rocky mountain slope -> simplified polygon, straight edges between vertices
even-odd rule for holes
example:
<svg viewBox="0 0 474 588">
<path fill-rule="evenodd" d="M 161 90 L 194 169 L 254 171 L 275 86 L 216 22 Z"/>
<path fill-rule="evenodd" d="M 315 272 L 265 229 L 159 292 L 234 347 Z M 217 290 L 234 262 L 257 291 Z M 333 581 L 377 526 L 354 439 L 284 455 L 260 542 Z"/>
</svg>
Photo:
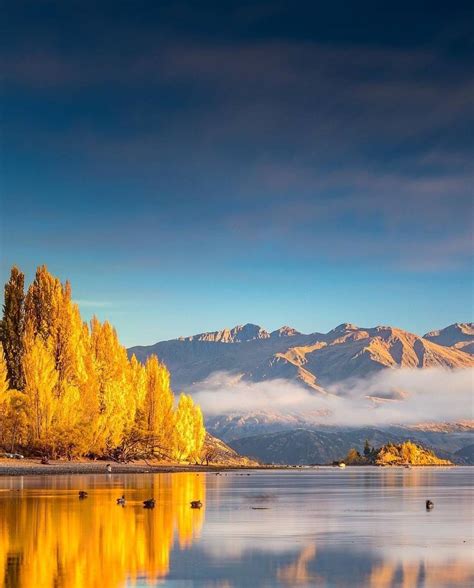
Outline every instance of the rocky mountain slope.
<svg viewBox="0 0 474 588">
<path fill-rule="evenodd" d="M 439 345 L 461 350 L 474 356 L 474 323 L 456 323 L 443 329 L 432 331 L 424 335 L 424 338 Z"/>
<path fill-rule="evenodd" d="M 270 333 L 258 325 L 249 324 L 228 329 L 167 341 L 144 347 L 133 347 L 128 351 L 143 362 L 153 352 L 167 364 L 171 372 L 173 385 L 176 389 L 188 387 L 194 383 L 204 380 L 212 373 L 223 371 L 242 375 L 245 379 L 256 382 L 281 378 L 298 381 L 316 392 L 323 392 L 326 385 L 353 377 L 363 377 L 386 368 L 406 367 L 413 368 L 437 367 L 458 368 L 474 366 L 474 357 L 469 354 L 469 323 L 453 325 L 441 331 L 435 331 L 423 337 L 389 326 L 379 326 L 371 328 L 361 328 L 345 322 L 327 333 L 303 334 L 287 326 Z"/>
<path fill-rule="evenodd" d="M 213 464 L 229 466 L 253 466 L 258 465 L 257 461 L 240 454 L 235 450 L 221 440 L 207 432 L 205 437 L 202 455 L 203 455 L 203 463 L 207 465 Z"/>
</svg>

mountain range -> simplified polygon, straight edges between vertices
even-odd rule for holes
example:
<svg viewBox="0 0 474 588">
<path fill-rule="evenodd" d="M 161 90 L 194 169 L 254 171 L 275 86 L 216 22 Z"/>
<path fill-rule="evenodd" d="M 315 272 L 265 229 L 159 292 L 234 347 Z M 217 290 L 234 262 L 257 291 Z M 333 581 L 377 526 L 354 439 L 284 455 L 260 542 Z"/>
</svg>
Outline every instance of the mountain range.
<svg viewBox="0 0 474 588">
<path fill-rule="evenodd" d="M 156 354 L 170 369 L 173 385 L 176 389 L 188 387 L 207 378 L 213 373 L 220 372 L 239 374 L 243 379 L 255 382 L 279 379 L 294 380 L 315 391 L 325 393 L 325 386 L 354 377 L 363 377 L 383 369 L 400 367 L 415 368 L 437 367 L 461 368 L 474 366 L 474 323 L 458 323 L 438 331 L 433 331 L 422 337 L 395 327 L 385 326 L 362 328 L 346 322 L 326 333 L 303 334 L 287 325 L 271 333 L 257 325 L 250 324 L 157 343 L 153 345 L 133 347 L 128 352 L 134 353 L 140 361 L 145 361 L 150 354 Z"/>
<path fill-rule="evenodd" d="M 154 353 L 170 368 L 174 390 L 192 390 L 216 374 L 231 375 L 235 381 L 252 384 L 265 383 L 272 389 L 276 381 L 293 383 L 315 397 L 326 398 L 332 395 L 337 384 L 343 382 L 364 381 L 388 369 L 408 368 L 413 369 L 444 368 L 448 371 L 474 367 L 474 323 L 457 323 L 440 330 L 433 330 L 422 337 L 398 328 L 387 326 L 364 328 L 344 323 L 326 333 L 304 334 L 288 326 L 269 332 L 260 326 L 251 324 L 160 342 L 150 346 L 133 347 L 128 351 L 142 361 Z M 473 463 L 473 422 L 468 420 L 446 424 L 435 422 L 422 423 L 417 426 L 327 426 L 302 413 L 276 410 L 270 401 L 264 410 L 205 415 L 208 431 L 226 441 L 234 450 L 265 462 L 297 464 L 326 463 L 339 458 L 353 446 L 362 451 L 365 438 L 375 445 L 391 442 L 398 443 L 410 439 L 433 449 L 441 456 L 458 463 Z M 406 391 L 397 389 L 394 396 L 377 398 L 382 403 L 404 400 Z"/>
</svg>

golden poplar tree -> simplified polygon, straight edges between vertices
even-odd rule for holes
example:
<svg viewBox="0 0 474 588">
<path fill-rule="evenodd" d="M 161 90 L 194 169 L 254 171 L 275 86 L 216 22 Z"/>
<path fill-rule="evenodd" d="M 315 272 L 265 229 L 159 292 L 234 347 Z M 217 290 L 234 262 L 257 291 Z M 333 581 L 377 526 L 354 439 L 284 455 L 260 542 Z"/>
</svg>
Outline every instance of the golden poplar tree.
<svg viewBox="0 0 474 588">
<path fill-rule="evenodd" d="M 5 359 L 2 345 L 0 343 L 0 443 L 11 452 L 15 451 L 16 446 L 26 440 L 26 403 L 25 405 L 26 398 L 25 394 L 9 387 L 7 363 Z"/>
<path fill-rule="evenodd" d="M 62 288 L 60 281 L 49 273 L 45 265 L 38 267 L 34 280 L 28 289 L 25 301 L 25 324 L 33 329 L 33 334 L 41 336 L 45 342 L 54 333 L 58 318 L 58 302 Z"/>
<path fill-rule="evenodd" d="M 7 423 L 9 408 L 9 390 L 8 371 L 2 344 L 0 342 L 0 441 L 5 444 L 6 438 L 6 431 L 5 431 Z"/>
<path fill-rule="evenodd" d="M 108 450 L 119 445 L 126 426 L 128 405 L 130 394 L 128 369 L 129 364 L 125 348 L 120 345 L 115 329 L 107 321 L 102 324 L 94 317 L 91 322 L 91 346 L 96 366 L 98 382 L 98 396 L 99 412 L 97 426 L 96 444 L 98 450 Z"/>
<path fill-rule="evenodd" d="M 8 372 L 3 347 L 3 346 L 0 342 L 0 396 L 3 396 L 9 389 Z"/>
<path fill-rule="evenodd" d="M 129 427 L 135 425 L 136 421 L 140 418 L 139 413 L 144 404 L 147 391 L 147 377 L 145 368 L 137 359 L 135 355 L 133 355 L 130 360 L 129 373 L 129 382 L 130 392 L 129 405 L 127 417 Z"/>
<path fill-rule="evenodd" d="M 54 449 L 54 436 L 53 425 L 57 407 L 57 398 L 55 391 L 58 380 L 58 373 L 55 367 L 55 363 L 50 344 L 39 336 L 35 337 L 31 328 L 27 328 L 25 335 L 25 352 L 23 358 L 23 366 L 25 382 L 25 394 L 27 398 L 27 411 L 29 439 L 32 447 L 45 451 Z"/>
<path fill-rule="evenodd" d="M 24 275 L 16 266 L 12 266 L 9 281 L 5 284 L 4 291 L 3 317 L 0 323 L 0 336 L 3 346 L 3 350 L 7 366 L 8 376 L 11 387 L 19 390 L 23 388 L 22 359 L 23 350 L 24 314 L 25 310 L 24 306 Z"/>
<path fill-rule="evenodd" d="M 193 410 L 194 404 L 191 396 L 182 393 L 180 396 L 175 417 L 175 455 L 178 460 L 186 460 L 189 456 L 193 454 L 195 446 L 194 431 L 194 417 Z"/>
<path fill-rule="evenodd" d="M 204 421 L 202 413 L 200 406 L 193 404 L 192 410 L 193 420 L 193 441 L 194 445 L 191 457 L 197 462 L 201 461 L 203 447 L 206 433 L 204 425 Z"/>
<path fill-rule="evenodd" d="M 156 454 L 162 457 L 169 457 L 172 453 L 174 437 L 174 420 L 173 415 L 174 397 L 170 387 L 170 374 L 166 367 L 161 363 L 154 354 L 148 358 L 145 366 L 146 382 L 146 391 L 143 408 L 143 426 L 146 434 L 149 438 L 151 443 L 150 448 Z"/>
</svg>

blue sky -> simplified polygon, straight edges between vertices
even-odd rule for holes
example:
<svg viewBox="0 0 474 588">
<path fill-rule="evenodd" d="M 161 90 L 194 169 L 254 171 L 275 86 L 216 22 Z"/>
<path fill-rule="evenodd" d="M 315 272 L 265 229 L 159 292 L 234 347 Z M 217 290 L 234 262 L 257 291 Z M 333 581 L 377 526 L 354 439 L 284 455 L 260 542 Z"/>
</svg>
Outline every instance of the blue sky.
<svg viewBox="0 0 474 588">
<path fill-rule="evenodd" d="M 472 270 L 474 97 L 472 24 L 474 15 L 469 3 L 442 4 L 413 2 L 379 10 L 376 2 L 127 2 L 9 2 L 0 39 L 1 95 L 1 279 L 6 280 L 11 264 L 19 264 L 31 279 L 37 265 L 45 262 L 53 273 L 70 280 L 84 315 L 111 319 L 127 346 L 253 321 L 273 330 L 285 323 L 304 331 L 325 331 L 344 321 L 367 326 L 390 323 L 420 333 L 458 321 L 472 320 Z"/>
</svg>

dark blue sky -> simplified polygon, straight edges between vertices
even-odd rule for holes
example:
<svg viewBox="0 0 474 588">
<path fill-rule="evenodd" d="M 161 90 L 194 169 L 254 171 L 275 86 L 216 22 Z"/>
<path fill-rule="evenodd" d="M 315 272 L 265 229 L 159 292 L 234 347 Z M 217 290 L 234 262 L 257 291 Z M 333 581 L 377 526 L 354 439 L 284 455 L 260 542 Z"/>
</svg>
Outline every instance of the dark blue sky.
<svg viewBox="0 0 474 588">
<path fill-rule="evenodd" d="M 379 2 L 114 2 L 20 1 L 3 3 L 0 43 L 2 148 L 1 155 L 1 278 L 6 279 L 10 264 L 19 264 L 31 278 L 36 265 L 43 263 L 63 279 L 69 278 L 84 315 L 111 319 L 126 344 L 140 344 L 246 322 L 257 322 L 272 330 L 286 323 L 305 331 L 325 331 L 345 320 L 367 326 L 390 323 L 419 332 L 472 318 L 473 139 L 474 135 L 473 12 L 468 3 L 402 2 L 383 5 Z"/>
</svg>

